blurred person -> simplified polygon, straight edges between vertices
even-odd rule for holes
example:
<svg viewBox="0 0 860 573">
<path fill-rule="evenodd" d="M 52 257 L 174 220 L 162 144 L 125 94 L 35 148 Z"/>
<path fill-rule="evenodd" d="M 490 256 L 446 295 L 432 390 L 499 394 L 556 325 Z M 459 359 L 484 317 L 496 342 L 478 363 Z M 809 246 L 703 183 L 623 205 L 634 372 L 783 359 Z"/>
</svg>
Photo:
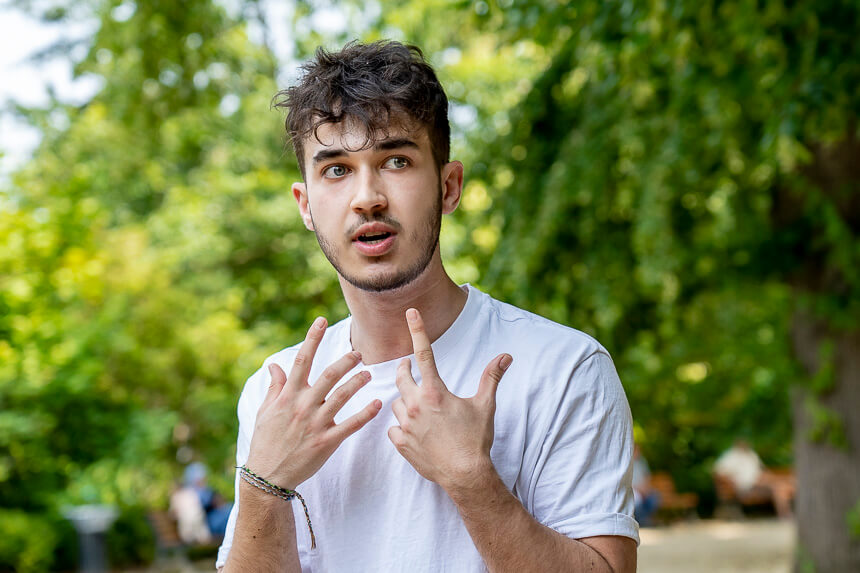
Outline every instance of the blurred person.
<svg viewBox="0 0 860 573">
<path fill-rule="evenodd" d="M 737 439 L 730 448 L 721 454 L 714 464 L 714 473 L 728 480 L 734 488 L 739 498 L 747 496 L 754 497 L 762 496 L 772 500 L 778 516 L 782 518 L 791 518 L 793 514 L 791 506 L 791 502 L 794 492 L 793 484 L 788 480 L 767 470 L 759 457 L 746 440 L 742 439 Z"/>
<path fill-rule="evenodd" d="M 190 489 L 196 494 L 201 508 L 204 513 L 206 525 L 212 536 L 219 537 L 224 536 L 232 504 L 228 503 L 207 484 L 207 478 L 208 472 L 205 465 L 199 462 L 195 462 L 188 465 L 184 470 L 183 483 L 184 487 Z"/>
<path fill-rule="evenodd" d="M 226 571 L 387 571 L 584 570 L 620 573 L 635 572 L 638 527 L 633 517 L 631 416 L 624 392 L 608 352 L 590 336 L 498 301 L 468 285 L 456 285 L 443 268 L 439 247 L 440 218 L 458 208 L 463 185 L 463 164 L 449 159 L 448 97 L 419 49 L 393 41 L 350 45 L 335 53 L 318 50 L 297 85 L 280 93 L 279 106 L 288 108 L 287 126 L 304 180 L 291 186 L 301 218 L 336 271 L 351 316 L 330 327 L 322 316 L 312 324 L 303 343 L 273 354 L 247 382 L 239 400 L 236 501 L 216 565 Z"/>
<path fill-rule="evenodd" d="M 196 490 L 187 483 L 183 483 L 172 492 L 170 498 L 170 513 L 177 522 L 177 533 L 182 542 L 189 545 L 206 544 L 212 542 L 212 536 L 206 521 L 206 515 L 202 504 Z"/>
<path fill-rule="evenodd" d="M 647 461 L 641 453 L 641 447 L 635 443 L 633 455 L 633 470 L 632 485 L 634 497 L 634 515 L 640 526 L 653 526 L 653 516 L 659 508 L 659 493 L 653 489 L 651 482 L 651 473 Z"/>
</svg>

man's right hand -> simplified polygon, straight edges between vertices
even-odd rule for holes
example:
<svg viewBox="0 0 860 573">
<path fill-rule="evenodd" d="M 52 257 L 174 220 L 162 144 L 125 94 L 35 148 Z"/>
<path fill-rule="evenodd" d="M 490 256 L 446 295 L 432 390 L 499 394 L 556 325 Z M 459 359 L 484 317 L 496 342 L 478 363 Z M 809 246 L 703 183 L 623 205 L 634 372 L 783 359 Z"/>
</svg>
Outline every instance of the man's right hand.
<svg viewBox="0 0 860 573">
<path fill-rule="evenodd" d="M 255 428 L 246 465 L 250 470 L 272 483 L 288 489 L 294 489 L 314 474 L 346 438 L 356 432 L 377 415 L 382 406 L 381 400 L 374 400 L 359 412 L 339 424 L 334 424 L 334 417 L 354 394 L 370 380 L 370 372 L 363 371 L 355 375 L 325 399 L 336 383 L 362 359 L 357 351 L 348 353 L 325 369 L 318 380 L 311 386 L 308 382 L 312 362 L 326 329 L 326 320 L 321 317 L 315 320 L 297 354 L 288 377 L 276 363 L 268 365 L 272 383 L 257 415 Z"/>
</svg>

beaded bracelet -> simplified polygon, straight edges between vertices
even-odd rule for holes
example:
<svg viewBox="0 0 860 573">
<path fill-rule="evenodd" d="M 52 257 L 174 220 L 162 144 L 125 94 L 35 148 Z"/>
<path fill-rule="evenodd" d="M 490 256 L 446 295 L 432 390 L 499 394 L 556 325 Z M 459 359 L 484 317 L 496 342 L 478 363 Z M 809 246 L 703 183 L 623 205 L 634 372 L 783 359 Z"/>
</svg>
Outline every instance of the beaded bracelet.
<svg viewBox="0 0 860 573">
<path fill-rule="evenodd" d="M 305 501 L 299 493 L 276 485 L 253 473 L 250 469 L 244 466 L 235 466 L 240 472 L 240 477 L 246 482 L 259 489 L 286 501 L 290 501 L 295 498 L 299 500 L 303 507 L 311 539 L 311 549 L 316 549 L 316 544 L 315 537 L 311 523 L 307 506 Z"/>
</svg>

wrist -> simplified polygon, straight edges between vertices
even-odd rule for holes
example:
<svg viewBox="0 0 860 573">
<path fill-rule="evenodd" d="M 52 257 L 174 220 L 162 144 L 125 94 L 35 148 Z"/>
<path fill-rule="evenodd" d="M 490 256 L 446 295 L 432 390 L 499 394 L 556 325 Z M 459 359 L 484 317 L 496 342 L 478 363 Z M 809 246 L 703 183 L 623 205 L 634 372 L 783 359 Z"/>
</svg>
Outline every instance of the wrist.
<svg viewBox="0 0 860 573">
<path fill-rule="evenodd" d="M 502 481 L 489 457 L 477 459 L 472 466 L 440 484 L 456 504 L 467 501 L 476 496 L 485 495 L 488 490 L 496 488 L 500 485 L 504 488 Z"/>
<path fill-rule="evenodd" d="M 290 507 L 290 504 L 286 504 L 283 500 L 270 493 L 266 492 L 241 479 L 240 489 L 241 503 L 244 506 L 246 502 L 252 505 L 258 510 L 278 510 L 279 508 Z"/>
<path fill-rule="evenodd" d="M 244 467 L 252 473 L 277 486 L 290 490 L 295 490 L 300 481 L 290 475 L 284 475 L 283 467 L 278 468 L 277 476 L 276 471 L 268 468 L 272 468 L 273 464 L 267 460 L 257 460 L 252 457 L 247 460 L 244 466 L 238 466 L 237 469 Z"/>
</svg>

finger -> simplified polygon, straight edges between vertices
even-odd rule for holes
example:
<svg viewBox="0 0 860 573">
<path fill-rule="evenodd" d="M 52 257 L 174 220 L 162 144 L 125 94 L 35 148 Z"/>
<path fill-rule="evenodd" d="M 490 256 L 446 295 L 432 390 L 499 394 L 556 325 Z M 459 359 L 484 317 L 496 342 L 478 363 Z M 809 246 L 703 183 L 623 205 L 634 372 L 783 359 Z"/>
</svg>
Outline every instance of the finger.
<svg viewBox="0 0 860 573">
<path fill-rule="evenodd" d="M 392 404 L 392 410 L 396 418 L 401 425 L 402 426 L 408 419 L 408 413 L 407 408 L 402 398 L 397 398 Z"/>
<path fill-rule="evenodd" d="M 409 358 L 404 358 L 399 363 L 396 371 L 395 384 L 402 397 L 410 396 L 417 388 L 417 384 L 412 376 L 411 367 L 411 362 Z"/>
<path fill-rule="evenodd" d="M 308 331 L 306 337 L 297 354 L 292 368 L 289 375 L 289 383 L 295 387 L 300 387 L 307 384 L 309 374 L 313 360 L 318 347 L 324 335 L 327 324 L 326 319 L 322 317 L 318 317 L 311 326 Z"/>
<path fill-rule="evenodd" d="M 501 354 L 489 362 L 482 374 L 476 396 L 481 401 L 495 405 L 495 397 L 499 383 L 505 372 L 512 362 L 512 357 L 508 354 Z"/>
<path fill-rule="evenodd" d="M 353 376 L 345 383 L 338 388 L 325 402 L 323 410 L 326 420 L 331 421 L 349 399 L 353 397 L 358 390 L 369 382 L 371 378 L 370 372 L 362 371 Z"/>
<path fill-rule="evenodd" d="M 264 403 L 270 402 L 278 396 L 282 390 L 287 379 L 283 370 L 277 363 L 270 363 L 268 366 L 268 370 L 270 377 L 270 384 L 265 398 Z"/>
<path fill-rule="evenodd" d="M 374 400 L 359 412 L 348 418 L 341 423 L 333 427 L 330 431 L 338 444 L 351 435 L 359 430 L 378 414 L 382 407 L 382 402 L 379 400 Z"/>
<path fill-rule="evenodd" d="M 406 439 L 405 434 L 400 426 L 391 426 L 388 431 L 388 436 L 390 440 L 393 444 L 398 450 L 405 445 Z"/>
<path fill-rule="evenodd" d="M 314 399 L 321 404 L 325 398 L 338 381 L 342 379 L 351 369 L 357 365 L 361 358 L 360 352 L 353 351 L 348 353 L 327 367 L 322 373 L 312 387 L 312 392 Z"/>
<path fill-rule="evenodd" d="M 426 332 L 423 320 L 418 310 L 411 308 L 406 311 L 407 321 L 411 336 L 417 364 L 422 376 L 422 382 L 427 381 L 434 383 L 439 380 L 434 357 L 430 340 Z"/>
</svg>

